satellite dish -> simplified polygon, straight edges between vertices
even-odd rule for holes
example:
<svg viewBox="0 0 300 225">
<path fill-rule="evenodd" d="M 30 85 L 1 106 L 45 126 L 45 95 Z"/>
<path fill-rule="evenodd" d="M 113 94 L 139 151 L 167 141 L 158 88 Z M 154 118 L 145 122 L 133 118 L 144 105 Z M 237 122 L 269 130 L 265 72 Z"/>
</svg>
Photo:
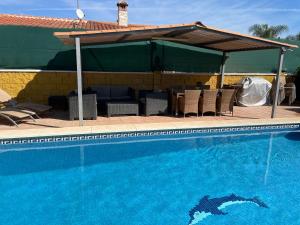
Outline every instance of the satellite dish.
<svg viewBox="0 0 300 225">
<path fill-rule="evenodd" d="M 76 14 L 79 20 L 80 18 L 80 20 L 84 19 L 85 15 L 83 11 L 79 8 L 76 9 Z"/>
</svg>

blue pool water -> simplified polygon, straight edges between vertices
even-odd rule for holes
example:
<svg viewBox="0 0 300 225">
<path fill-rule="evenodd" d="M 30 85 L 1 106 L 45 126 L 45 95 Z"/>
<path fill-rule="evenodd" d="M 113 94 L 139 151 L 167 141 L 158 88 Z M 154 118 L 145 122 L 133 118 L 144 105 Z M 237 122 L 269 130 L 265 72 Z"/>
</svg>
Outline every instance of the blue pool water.
<svg viewBox="0 0 300 225">
<path fill-rule="evenodd" d="M 102 140 L 78 141 L 0 146 L 0 224 L 11 225 L 175 225 L 201 224 L 212 225 L 243 225 L 247 224 L 268 225 L 300 225 L 300 130 L 275 130 L 268 131 L 215 134 L 173 135 L 158 137 L 119 138 L 108 141 Z M 193 222 L 192 210 L 212 213 Z M 250 201 L 260 201 L 263 206 Z"/>
</svg>

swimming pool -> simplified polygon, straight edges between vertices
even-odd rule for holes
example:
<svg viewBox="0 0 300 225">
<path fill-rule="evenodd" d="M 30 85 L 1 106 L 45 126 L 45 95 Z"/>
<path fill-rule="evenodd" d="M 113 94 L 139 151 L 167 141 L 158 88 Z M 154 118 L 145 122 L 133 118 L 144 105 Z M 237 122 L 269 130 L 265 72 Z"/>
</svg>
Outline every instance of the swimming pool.
<svg viewBox="0 0 300 225">
<path fill-rule="evenodd" d="M 34 139 L 2 140 L 0 144 L 0 224 L 13 225 L 133 225 L 154 225 L 223 224 L 295 225 L 300 224 L 300 133 L 299 124 L 263 127 L 227 128 L 142 132 L 60 137 L 50 137 Z"/>
</svg>

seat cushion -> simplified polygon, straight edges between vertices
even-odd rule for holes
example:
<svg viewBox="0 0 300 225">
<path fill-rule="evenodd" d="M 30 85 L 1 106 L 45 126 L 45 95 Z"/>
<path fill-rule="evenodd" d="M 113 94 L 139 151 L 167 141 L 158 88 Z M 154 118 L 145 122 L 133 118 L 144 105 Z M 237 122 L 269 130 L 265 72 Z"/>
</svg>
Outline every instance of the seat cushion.
<svg viewBox="0 0 300 225">
<path fill-rule="evenodd" d="M 139 90 L 138 94 L 138 98 L 141 99 L 141 98 L 145 98 L 147 94 L 153 93 L 153 91 L 151 90 Z"/>
<path fill-rule="evenodd" d="M 130 97 L 132 96 L 121 96 L 117 97 L 112 97 L 111 100 L 116 101 L 125 101 L 133 99 Z"/>
<path fill-rule="evenodd" d="M 145 104 L 146 102 L 146 98 L 140 98 L 139 101 L 140 103 Z"/>
<path fill-rule="evenodd" d="M 110 90 L 111 97 L 114 98 L 126 96 L 128 96 L 129 88 L 125 86 L 112 86 Z"/>
<path fill-rule="evenodd" d="M 98 97 L 97 95 L 97 101 L 108 101 L 112 99 L 109 97 Z"/>
</svg>

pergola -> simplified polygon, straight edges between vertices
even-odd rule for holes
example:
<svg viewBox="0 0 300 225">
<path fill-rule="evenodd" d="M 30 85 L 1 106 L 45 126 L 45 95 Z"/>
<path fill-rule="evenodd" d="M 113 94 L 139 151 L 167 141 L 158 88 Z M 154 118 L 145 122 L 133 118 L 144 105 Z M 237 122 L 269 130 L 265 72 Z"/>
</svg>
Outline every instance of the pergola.
<svg viewBox="0 0 300 225">
<path fill-rule="evenodd" d="M 227 54 L 231 52 L 247 51 L 269 49 L 279 49 L 279 55 L 276 79 L 276 92 L 272 110 L 272 118 L 276 117 L 276 109 L 278 100 L 279 86 L 279 79 L 282 72 L 282 68 L 284 59 L 284 55 L 287 49 L 298 48 L 298 46 L 242 34 L 218 29 L 206 26 L 199 22 L 188 24 L 183 24 L 160 26 L 148 26 L 129 28 L 125 27 L 121 29 L 108 30 L 102 31 L 83 31 L 61 32 L 55 32 L 54 35 L 67 45 L 76 45 L 77 73 L 78 99 L 80 125 L 83 125 L 82 87 L 81 46 L 99 45 L 104 44 L 122 43 L 142 41 L 161 40 L 169 41 L 197 47 L 209 49 L 222 52 L 223 56 L 221 68 L 221 82 L 220 87 L 222 88 L 224 83 L 224 79 L 226 60 L 228 56 Z"/>
</svg>

